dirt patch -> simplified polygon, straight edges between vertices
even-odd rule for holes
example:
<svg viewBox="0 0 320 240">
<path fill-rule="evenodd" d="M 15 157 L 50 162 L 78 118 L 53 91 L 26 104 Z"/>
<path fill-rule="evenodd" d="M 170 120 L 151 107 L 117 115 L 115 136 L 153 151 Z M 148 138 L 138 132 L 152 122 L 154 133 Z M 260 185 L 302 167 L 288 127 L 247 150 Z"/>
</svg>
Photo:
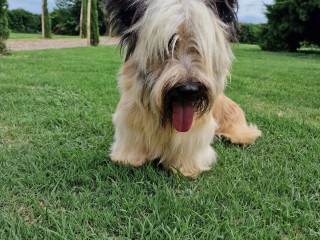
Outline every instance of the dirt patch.
<svg viewBox="0 0 320 240">
<path fill-rule="evenodd" d="M 43 39 L 35 40 L 11 40 L 9 39 L 6 43 L 8 47 L 11 51 L 37 50 L 50 49 L 54 48 L 55 49 L 64 48 L 83 47 L 87 46 L 87 40 L 85 39 L 47 39 L 41 40 Z M 100 42 L 99 45 L 114 45 L 119 43 L 119 39 L 117 38 L 111 38 L 103 37 L 105 38 L 100 38 Z"/>
</svg>

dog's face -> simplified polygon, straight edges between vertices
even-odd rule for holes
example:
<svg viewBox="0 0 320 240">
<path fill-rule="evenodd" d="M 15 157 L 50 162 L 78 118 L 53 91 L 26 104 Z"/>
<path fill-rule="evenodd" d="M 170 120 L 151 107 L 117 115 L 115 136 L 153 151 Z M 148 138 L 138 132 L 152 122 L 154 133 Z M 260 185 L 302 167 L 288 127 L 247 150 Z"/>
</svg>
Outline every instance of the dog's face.
<svg viewBox="0 0 320 240">
<path fill-rule="evenodd" d="M 126 54 L 124 67 L 126 74 L 137 75 L 136 81 L 138 81 L 141 104 L 159 116 L 163 124 L 171 123 L 176 130 L 184 132 L 189 130 L 194 118 L 199 118 L 210 110 L 215 99 L 223 90 L 233 56 L 229 47 L 228 38 L 236 20 L 234 12 L 237 4 L 237 0 L 108 0 L 107 5 L 113 16 L 114 27 L 122 34 L 121 45 L 126 48 Z"/>
</svg>

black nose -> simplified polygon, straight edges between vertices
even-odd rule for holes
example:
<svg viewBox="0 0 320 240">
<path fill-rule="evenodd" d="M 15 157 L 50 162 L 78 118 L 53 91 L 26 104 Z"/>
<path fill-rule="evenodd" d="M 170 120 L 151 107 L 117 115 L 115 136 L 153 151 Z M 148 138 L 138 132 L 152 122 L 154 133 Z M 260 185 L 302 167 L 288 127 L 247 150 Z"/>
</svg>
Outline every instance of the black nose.
<svg viewBox="0 0 320 240">
<path fill-rule="evenodd" d="M 200 88 L 196 85 L 181 85 L 183 86 L 179 86 L 175 89 L 178 94 L 191 94 L 197 92 L 199 89 Z"/>
<path fill-rule="evenodd" d="M 192 96 L 198 92 L 199 90 L 199 86 L 195 84 L 189 84 L 185 85 L 181 85 L 176 87 L 171 90 L 171 97 L 177 98 L 181 97 L 183 98 L 187 98 Z"/>
</svg>

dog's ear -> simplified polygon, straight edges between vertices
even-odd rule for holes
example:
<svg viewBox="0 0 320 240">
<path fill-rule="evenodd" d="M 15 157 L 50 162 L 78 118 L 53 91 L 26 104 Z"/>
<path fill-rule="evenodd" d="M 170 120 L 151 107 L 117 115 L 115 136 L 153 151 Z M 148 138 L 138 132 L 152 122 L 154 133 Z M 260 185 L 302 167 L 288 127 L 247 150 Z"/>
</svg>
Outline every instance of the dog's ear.
<svg viewBox="0 0 320 240">
<path fill-rule="evenodd" d="M 234 35 L 236 26 L 238 20 L 237 16 L 238 6 L 238 0 L 206 0 L 206 2 L 207 6 L 211 8 L 215 13 L 217 13 L 221 20 L 229 26 L 229 28 L 231 35 Z"/>
<path fill-rule="evenodd" d="M 218 0 L 216 4 L 218 13 L 223 22 L 224 22 L 227 24 L 233 24 L 237 22 L 237 15 L 236 15 L 238 8 L 238 1 L 236 0 Z"/>
<path fill-rule="evenodd" d="M 108 12 L 110 16 L 110 23 L 112 27 L 112 31 L 116 34 L 119 35 L 123 35 L 123 33 L 127 30 L 143 16 L 145 9 L 145 4 L 146 0 L 104 0 Z"/>
<path fill-rule="evenodd" d="M 145 12 L 146 8 L 146 0 L 105 0 L 106 8 L 110 15 L 110 24 L 112 28 L 112 32 L 121 37 L 120 45 L 122 49 L 125 45 L 127 47 L 126 51 L 126 55 L 125 59 L 127 60 L 134 50 L 137 42 L 138 36 L 137 32 L 132 31 L 128 31 L 128 29 L 141 19 Z"/>
</svg>

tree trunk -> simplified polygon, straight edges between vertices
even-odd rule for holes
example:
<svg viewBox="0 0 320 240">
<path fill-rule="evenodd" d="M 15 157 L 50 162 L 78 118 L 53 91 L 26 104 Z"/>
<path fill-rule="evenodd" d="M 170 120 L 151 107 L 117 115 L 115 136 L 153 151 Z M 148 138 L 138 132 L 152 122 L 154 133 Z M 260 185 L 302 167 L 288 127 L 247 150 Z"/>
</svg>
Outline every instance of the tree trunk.
<svg viewBox="0 0 320 240">
<path fill-rule="evenodd" d="M 81 2 L 81 8 L 80 12 L 81 11 L 80 16 L 79 31 L 79 35 L 81 39 L 83 36 L 83 25 L 82 27 L 83 21 L 83 0 Z"/>
<path fill-rule="evenodd" d="M 41 17 L 42 25 L 42 39 L 46 38 L 45 37 L 45 30 L 44 15 L 44 0 L 42 0 L 42 19 Z"/>
<path fill-rule="evenodd" d="M 87 13 L 87 46 L 90 46 L 91 42 L 91 0 L 86 1 L 88 2 Z"/>
<path fill-rule="evenodd" d="M 112 34 L 112 26 L 111 21 L 111 17 L 110 15 L 109 22 L 109 35 L 108 33 L 109 37 L 113 37 Z"/>
</svg>

